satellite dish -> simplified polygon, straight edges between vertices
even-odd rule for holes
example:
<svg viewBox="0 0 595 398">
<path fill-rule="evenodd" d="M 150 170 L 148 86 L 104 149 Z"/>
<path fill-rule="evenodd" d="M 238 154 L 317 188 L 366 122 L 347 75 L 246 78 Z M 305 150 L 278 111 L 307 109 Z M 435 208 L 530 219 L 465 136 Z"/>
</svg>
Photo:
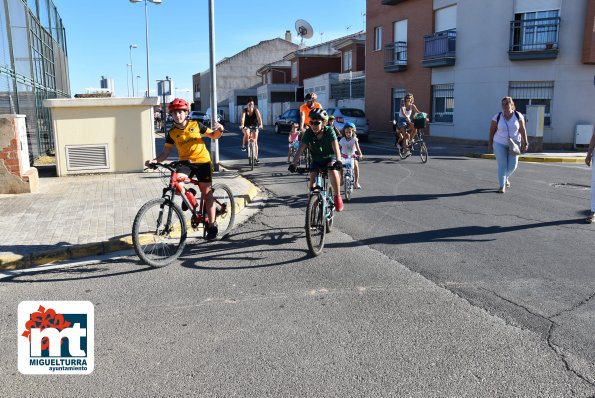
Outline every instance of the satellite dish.
<svg viewBox="0 0 595 398">
<path fill-rule="evenodd" d="M 295 28 L 299 37 L 301 37 L 302 43 L 304 39 L 308 39 L 312 37 L 314 32 L 312 26 L 306 21 L 302 19 L 300 19 L 295 22 Z"/>
</svg>

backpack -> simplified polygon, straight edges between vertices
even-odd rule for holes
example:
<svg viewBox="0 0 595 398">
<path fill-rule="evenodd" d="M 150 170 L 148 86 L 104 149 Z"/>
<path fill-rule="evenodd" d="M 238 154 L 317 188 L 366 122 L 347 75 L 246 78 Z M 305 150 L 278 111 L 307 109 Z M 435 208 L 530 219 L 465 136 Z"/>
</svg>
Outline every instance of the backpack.
<svg viewBox="0 0 595 398">
<path fill-rule="evenodd" d="M 514 113 L 514 114 L 517 118 L 518 121 L 520 121 L 520 114 L 519 112 L 515 110 Z M 499 112 L 497 117 L 496 122 L 498 124 L 500 119 L 502 115 L 502 112 Z"/>
</svg>

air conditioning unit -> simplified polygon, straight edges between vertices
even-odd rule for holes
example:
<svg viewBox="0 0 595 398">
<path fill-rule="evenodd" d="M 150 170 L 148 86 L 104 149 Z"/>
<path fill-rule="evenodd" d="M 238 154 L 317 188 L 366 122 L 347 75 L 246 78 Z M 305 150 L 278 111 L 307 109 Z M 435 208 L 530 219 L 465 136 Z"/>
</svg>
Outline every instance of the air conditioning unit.
<svg viewBox="0 0 595 398">
<path fill-rule="evenodd" d="M 575 131 L 574 148 L 576 149 L 588 147 L 593 133 L 593 125 L 579 124 L 581 125 L 576 125 Z"/>
</svg>

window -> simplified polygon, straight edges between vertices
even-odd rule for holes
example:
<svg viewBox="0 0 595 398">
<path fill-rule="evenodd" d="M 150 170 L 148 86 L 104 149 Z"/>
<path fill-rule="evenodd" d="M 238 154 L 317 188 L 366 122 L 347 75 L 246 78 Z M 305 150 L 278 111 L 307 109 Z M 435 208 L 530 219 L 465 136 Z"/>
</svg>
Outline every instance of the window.
<svg viewBox="0 0 595 398">
<path fill-rule="evenodd" d="M 376 27 L 374 30 L 374 51 L 378 51 L 382 49 L 382 27 Z"/>
<path fill-rule="evenodd" d="M 432 116 L 431 120 L 434 122 L 438 122 L 453 123 L 454 99 L 454 84 L 441 84 L 432 86 Z"/>
<path fill-rule="evenodd" d="M 541 11 L 521 13 L 515 14 L 513 36 L 514 50 L 521 51 L 542 50 L 552 48 L 557 48 L 559 28 L 559 10 L 550 10 L 546 11 Z"/>
<path fill-rule="evenodd" d="M 347 51 L 343 53 L 343 71 L 351 71 L 352 69 L 352 51 Z"/>
<path fill-rule="evenodd" d="M 398 120 L 399 111 L 401 106 L 402 106 L 402 101 L 406 93 L 406 89 L 404 88 L 393 88 L 392 91 L 392 119 L 397 120 Z"/>
<path fill-rule="evenodd" d="M 527 105 L 545 105 L 544 118 L 544 126 L 551 126 L 551 109 L 554 86 L 554 81 L 541 81 L 527 82 L 511 81 L 509 84 L 509 96 L 513 98 L 517 111 L 526 114 Z"/>
<path fill-rule="evenodd" d="M 293 78 L 297 78 L 297 62 L 293 62 L 291 65 L 291 77 Z"/>
</svg>

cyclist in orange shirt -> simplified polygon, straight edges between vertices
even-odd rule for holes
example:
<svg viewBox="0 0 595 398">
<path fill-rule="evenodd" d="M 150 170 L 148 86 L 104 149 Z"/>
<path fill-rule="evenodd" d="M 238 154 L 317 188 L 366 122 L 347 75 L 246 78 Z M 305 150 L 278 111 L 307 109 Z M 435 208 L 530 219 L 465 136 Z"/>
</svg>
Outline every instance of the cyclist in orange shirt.
<svg viewBox="0 0 595 398">
<path fill-rule="evenodd" d="M 308 128 L 310 119 L 309 115 L 311 110 L 315 108 L 322 108 L 321 104 L 316 101 L 317 97 L 316 93 L 312 92 L 305 95 L 305 103 L 300 106 L 300 129 L 303 133 Z"/>
<path fill-rule="evenodd" d="M 209 240 L 215 239 L 218 233 L 218 228 L 216 222 L 216 212 L 212 190 L 212 165 L 210 155 L 203 138 L 220 139 L 224 129 L 222 125 L 215 121 L 213 130 L 195 120 L 188 120 L 188 116 L 190 107 L 185 99 L 175 98 L 168 106 L 168 110 L 173 118 L 174 125 L 167 133 L 163 151 L 153 160 L 148 160 L 144 163 L 148 168 L 150 163 L 161 162 L 167 159 L 175 145 L 178 151 L 180 160 L 189 160 L 189 164 L 180 168 L 180 172 L 198 180 L 201 193 L 204 197 L 209 221 L 205 238 Z"/>
</svg>

